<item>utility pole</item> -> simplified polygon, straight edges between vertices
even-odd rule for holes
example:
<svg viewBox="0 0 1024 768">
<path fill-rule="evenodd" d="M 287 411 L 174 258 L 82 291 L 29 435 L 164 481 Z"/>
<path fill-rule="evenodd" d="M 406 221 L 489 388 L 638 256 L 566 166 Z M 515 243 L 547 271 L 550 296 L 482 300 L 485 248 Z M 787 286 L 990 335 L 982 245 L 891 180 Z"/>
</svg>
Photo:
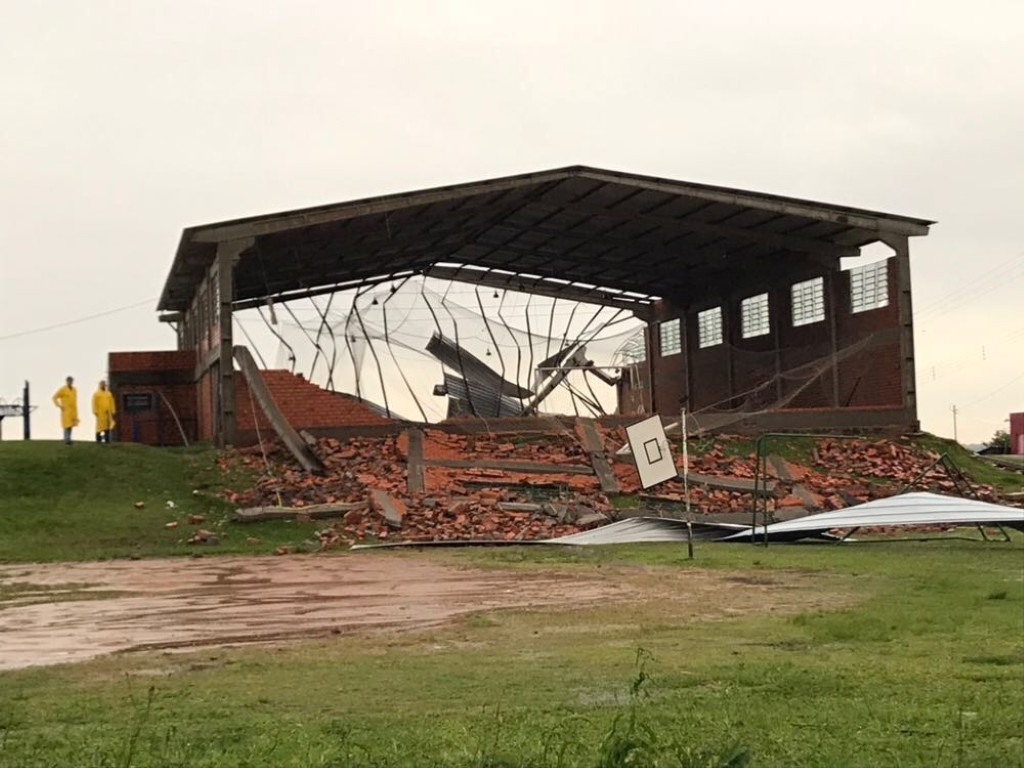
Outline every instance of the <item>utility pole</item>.
<svg viewBox="0 0 1024 768">
<path fill-rule="evenodd" d="M 954 403 L 951 407 L 953 421 L 954 441 L 958 443 L 957 430 L 957 420 L 958 408 Z"/>
</svg>

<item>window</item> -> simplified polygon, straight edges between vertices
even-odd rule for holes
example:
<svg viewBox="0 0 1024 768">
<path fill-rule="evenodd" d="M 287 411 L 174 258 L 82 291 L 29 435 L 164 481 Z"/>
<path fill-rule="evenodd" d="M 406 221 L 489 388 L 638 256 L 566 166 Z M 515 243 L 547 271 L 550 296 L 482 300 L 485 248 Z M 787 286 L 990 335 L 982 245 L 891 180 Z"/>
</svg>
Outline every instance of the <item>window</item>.
<svg viewBox="0 0 1024 768">
<path fill-rule="evenodd" d="M 792 288 L 792 326 L 800 326 L 810 324 L 824 320 L 825 315 L 824 306 L 823 278 L 820 277 L 794 284 Z"/>
<path fill-rule="evenodd" d="M 722 307 L 716 307 L 702 311 L 698 313 L 698 333 L 699 347 L 704 348 L 717 345 L 723 343 L 722 311 Z"/>
<path fill-rule="evenodd" d="M 769 319 L 769 311 L 768 294 L 764 293 L 742 300 L 741 305 L 742 338 L 746 339 L 770 334 Z"/>
<path fill-rule="evenodd" d="M 211 286 L 211 290 L 208 295 L 210 299 L 210 310 L 211 326 L 218 327 L 220 323 L 220 288 L 218 276 L 215 273 Z"/>
<path fill-rule="evenodd" d="M 884 307 L 888 305 L 888 283 L 887 279 L 888 267 L 888 261 L 882 261 L 855 268 L 850 271 L 850 291 L 852 312 L 856 313 Z"/>
<path fill-rule="evenodd" d="M 680 319 L 674 319 L 668 321 L 662 322 L 659 327 L 660 347 L 661 356 L 670 356 L 681 352 L 681 344 Z"/>
</svg>

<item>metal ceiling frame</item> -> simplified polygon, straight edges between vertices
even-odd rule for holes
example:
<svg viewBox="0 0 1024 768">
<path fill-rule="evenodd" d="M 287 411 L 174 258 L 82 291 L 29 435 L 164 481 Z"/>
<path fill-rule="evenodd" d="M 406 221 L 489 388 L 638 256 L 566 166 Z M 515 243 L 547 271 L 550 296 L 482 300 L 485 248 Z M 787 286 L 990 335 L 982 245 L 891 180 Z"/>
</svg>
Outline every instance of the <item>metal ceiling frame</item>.
<svg viewBox="0 0 1024 768">
<path fill-rule="evenodd" d="M 933 221 L 774 195 L 579 166 L 556 169 L 209 224 L 184 229 L 158 308 L 163 311 L 188 310 L 221 245 L 243 242 L 234 266 L 236 306 L 252 306 L 271 296 L 302 297 L 335 284 L 356 283 L 400 272 L 446 274 L 436 266 L 444 262 L 479 267 L 460 277 L 493 286 L 492 268 L 534 275 L 522 287 L 550 293 L 547 279 L 562 278 L 571 283 L 557 291 L 560 298 L 590 302 L 612 301 L 612 291 L 576 291 L 574 282 L 646 296 L 634 308 L 642 313 L 650 298 L 677 295 L 714 272 L 764 260 L 813 258 L 831 261 L 858 254 L 859 247 L 887 236 L 925 236 Z"/>
</svg>

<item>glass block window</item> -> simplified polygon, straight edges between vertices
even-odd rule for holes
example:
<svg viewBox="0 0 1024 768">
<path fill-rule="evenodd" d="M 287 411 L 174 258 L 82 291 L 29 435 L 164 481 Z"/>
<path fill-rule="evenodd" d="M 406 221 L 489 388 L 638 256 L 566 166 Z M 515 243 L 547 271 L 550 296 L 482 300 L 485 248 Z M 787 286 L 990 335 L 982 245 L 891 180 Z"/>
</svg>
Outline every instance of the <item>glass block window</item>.
<svg viewBox="0 0 1024 768">
<path fill-rule="evenodd" d="M 850 291 L 852 312 L 856 313 L 884 307 L 889 304 L 887 275 L 888 275 L 887 260 L 855 268 L 850 271 Z"/>
<path fill-rule="evenodd" d="M 660 349 L 661 356 L 668 356 L 680 353 L 682 348 L 681 343 L 680 319 L 674 319 L 668 321 L 662 322 L 659 327 Z"/>
<path fill-rule="evenodd" d="M 769 309 L 768 294 L 764 293 L 741 300 L 742 338 L 746 339 L 770 334 L 769 317 Z"/>
<path fill-rule="evenodd" d="M 823 278 L 819 277 L 792 285 L 792 326 L 800 326 L 810 324 L 824 320 L 825 316 L 824 301 Z"/>
<path fill-rule="evenodd" d="M 219 326 L 220 320 L 220 293 L 219 274 L 214 274 L 211 287 L 212 289 L 209 294 L 210 298 L 210 312 L 211 324 L 215 326 Z"/>
<path fill-rule="evenodd" d="M 722 307 L 715 307 L 710 309 L 702 311 L 698 313 L 698 339 L 700 349 L 717 345 L 723 342 Z"/>
</svg>

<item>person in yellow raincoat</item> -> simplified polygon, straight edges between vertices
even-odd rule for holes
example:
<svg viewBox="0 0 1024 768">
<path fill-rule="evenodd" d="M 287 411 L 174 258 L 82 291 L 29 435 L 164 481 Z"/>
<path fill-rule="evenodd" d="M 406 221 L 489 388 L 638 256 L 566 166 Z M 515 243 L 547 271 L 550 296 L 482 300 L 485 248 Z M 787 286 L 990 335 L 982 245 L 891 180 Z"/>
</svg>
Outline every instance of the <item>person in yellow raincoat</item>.
<svg viewBox="0 0 1024 768">
<path fill-rule="evenodd" d="M 111 432 L 115 425 L 114 416 L 116 411 L 115 402 L 112 394 L 107 388 L 106 381 L 100 381 L 97 389 L 92 398 L 92 410 L 96 419 L 96 443 L 111 443 Z"/>
<path fill-rule="evenodd" d="M 70 445 L 72 441 L 71 436 L 73 428 L 79 425 L 77 405 L 77 391 L 73 385 L 73 377 L 67 376 L 65 385 L 56 391 L 52 399 L 54 403 L 61 411 L 61 425 L 63 429 L 64 443 Z"/>
</svg>

